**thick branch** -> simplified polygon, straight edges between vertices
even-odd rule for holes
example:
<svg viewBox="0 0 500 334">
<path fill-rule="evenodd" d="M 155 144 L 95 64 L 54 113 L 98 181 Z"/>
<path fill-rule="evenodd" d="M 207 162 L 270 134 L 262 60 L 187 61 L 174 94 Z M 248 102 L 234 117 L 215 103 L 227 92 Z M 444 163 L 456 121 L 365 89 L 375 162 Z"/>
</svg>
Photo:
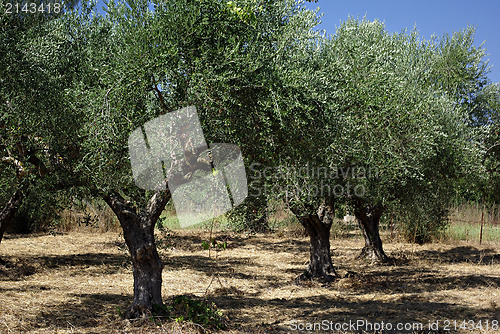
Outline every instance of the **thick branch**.
<svg viewBox="0 0 500 334">
<path fill-rule="evenodd" d="M 170 190 L 169 192 L 168 188 L 166 192 L 156 192 L 148 202 L 146 207 L 143 213 L 144 218 L 146 218 L 142 220 L 149 223 L 153 223 L 157 221 L 165 207 L 171 197 Z"/>
<path fill-rule="evenodd" d="M 154 223 L 158 220 L 165 206 L 171 198 L 171 193 L 167 190 L 166 192 L 159 192 L 154 194 L 148 202 L 146 206 L 139 215 L 134 207 L 119 194 L 114 190 L 104 197 L 105 202 L 109 205 L 121 222 L 123 218 L 133 218 L 132 221 L 136 220 L 140 217 L 141 224 L 145 224 L 144 228 L 154 227 Z"/>
<path fill-rule="evenodd" d="M 44 163 L 34 154 L 34 150 L 26 148 L 22 141 L 19 141 L 16 145 L 20 159 L 26 159 L 30 163 L 35 166 L 38 170 L 39 176 L 43 177 L 47 174 L 48 170 Z M 19 177 L 23 177 L 25 175 L 30 172 L 23 165 L 21 161 L 13 157 L 8 150 L 9 157 L 3 157 L 1 161 L 12 163 L 16 167 Z"/>
<path fill-rule="evenodd" d="M 117 216 L 119 218 L 122 216 L 137 216 L 136 210 L 119 194 L 115 191 L 111 191 L 110 193 L 103 198 Z"/>
<path fill-rule="evenodd" d="M 496 143 L 486 150 L 486 154 L 487 153 L 493 149 L 497 147 L 500 147 L 500 142 L 499 142 L 497 143 Z"/>
</svg>

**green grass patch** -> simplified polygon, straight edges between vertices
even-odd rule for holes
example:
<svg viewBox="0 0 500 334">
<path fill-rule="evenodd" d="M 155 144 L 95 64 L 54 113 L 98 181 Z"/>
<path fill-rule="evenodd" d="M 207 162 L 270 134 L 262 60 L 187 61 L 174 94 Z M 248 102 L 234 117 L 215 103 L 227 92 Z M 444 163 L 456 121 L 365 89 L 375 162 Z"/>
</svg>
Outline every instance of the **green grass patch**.
<svg viewBox="0 0 500 334">
<path fill-rule="evenodd" d="M 445 232 L 445 236 L 452 240 L 456 240 L 475 241 L 479 242 L 480 236 L 481 224 L 469 224 L 461 222 L 450 223 Z M 485 224 L 483 225 L 482 240 L 485 241 L 500 241 L 500 225 Z"/>
</svg>

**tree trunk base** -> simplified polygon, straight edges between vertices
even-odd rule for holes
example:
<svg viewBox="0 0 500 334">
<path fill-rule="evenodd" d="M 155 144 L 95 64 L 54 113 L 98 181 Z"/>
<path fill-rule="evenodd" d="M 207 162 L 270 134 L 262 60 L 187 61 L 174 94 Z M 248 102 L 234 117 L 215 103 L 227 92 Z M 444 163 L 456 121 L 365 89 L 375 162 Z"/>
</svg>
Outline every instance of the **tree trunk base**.
<svg viewBox="0 0 500 334">
<path fill-rule="evenodd" d="M 308 281 L 310 282 L 315 280 L 321 283 L 330 283 L 335 281 L 340 278 L 340 277 L 334 270 L 332 274 L 327 274 L 319 276 L 313 276 L 311 272 L 309 271 L 304 271 L 302 274 L 295 278 L 295 284 L 301 286 L 303 282 L 307 282 Z"/>
<path fill-rule="evenodd" d="M 361 230 L 364 236 L 365 244 L 358 258 L 366 260 L 372 263 L 385 263 L 389 262 L 389 259 L 384 252 L 379 232 L 379 226 L 380 218 L 384 210 L 383 206 L 379 204 L 374 206 L 366 205 L 363 202 L 359 201 L 356 203 L 354 212 Z"/>
<path fill-rule="evenodd" d="M 152 314 L 150 309 L 146 307 L 142 307 L 135 305 L 131 305 L 128 309 L 123 315 L 124 320 L 125 319 L 131 319 L 148 318 Z"/>
<path fill-rule="evenodd" d="M 330 249 L 330 230 L 334 217 L 333 205 L 324 203 L 318 207 L 317 212 L 299 216 L 298 212 L 294 212 L 303 226 L 309 236 L 310 246 L 310 256 L 308 268 L 300 276 L 295 279 L 295 282 L 300 285 L 301 281 L 310 281 L 314 278 L 323 282 L 330 282 L 335 280 L 338 276 L 332 264 Z"/>
<path fill-rule="evenodd" d="M 368 246 L 364 246 L 361 252 L 358 256 L 357 258 L 369 261 L 372 263 L 388 263 L 390 262 L 390 258 L 382 251 L 375 250 L 374 248 Z"/>
<path fill-rule="evenodd" d="M 152 316 L 160 316 L 164 314 L 164 311 L 162 305 L 153 305 L 153 307 L 152 308 L 148 306 L 142 305 L 138 305 L 132 304 L 123 315 L 124 320 L 125 319 L 140 319 L 149 318 Z"/>
</svg>

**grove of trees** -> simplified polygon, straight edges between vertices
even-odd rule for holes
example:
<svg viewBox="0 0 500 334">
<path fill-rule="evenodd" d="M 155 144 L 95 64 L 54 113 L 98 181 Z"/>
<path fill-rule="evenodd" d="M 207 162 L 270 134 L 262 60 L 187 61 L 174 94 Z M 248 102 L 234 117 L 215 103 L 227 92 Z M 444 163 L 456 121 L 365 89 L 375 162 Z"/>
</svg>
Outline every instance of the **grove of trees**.
<svg viewBox="0 0 500 334">
<path fill-rule="evenodd" d="M 230 219 L 243 221 L 246 228 L 266 228 L 266 208 L 270 202 L 282 202 L 303 226 L 310 239 L 310 262 L 301 279 L 315 277 L 333 281 L 337 276 L 331 259 L 330 230 L 334 219 L 350 208 L 358 220 L 365 240 L 360 256 L 377 263 L 390 261 L 383 248 L 378 226 L 383 215 L 394 211 L 403 223 L 406 236 L 413 242 L 426 243 L 445 226 L 449 204 L 457 195 L 468 200 L 484 200 L 498 203 L 500 191 L 500 85 L 488 81 L 488 64 L 484 61 L 485 47 L 475 45 L 473 27 L 426 41 L 416 31 L 388 32 L 382 22 L 349 18 L 340 25 L 334 35 L 327 36 L 316 29 L 319 13 L 307 10 L 299 0 L 189 0 L 167 1 L 129 0 L 108 3 L 103 14 L 98 13 L 94 4 L 69 4 L 60 15 L 5 14 L 5 1 L 0 3 L 0 240 L 22 206 L 37 202 L 29 209 L 44 217 L 69 204 L 71 198 L 99 198 L 106 202 L 119 220 L 131 257 L 134 279 L 134 299 L 125 317 L 136 318 L 163 304 L 161 292 L 163 266 L 155 244 L 154 227 L 171 196 L 169 191 L 156 193 L 138 188 L 133 181 L 127 142 L 130 133 L 151 119 L 186 106 L 196 105 L 207 142 L 237 143 L 243 154 L 249 182 L 249 198 L 229 215 Z"/>
</svg>

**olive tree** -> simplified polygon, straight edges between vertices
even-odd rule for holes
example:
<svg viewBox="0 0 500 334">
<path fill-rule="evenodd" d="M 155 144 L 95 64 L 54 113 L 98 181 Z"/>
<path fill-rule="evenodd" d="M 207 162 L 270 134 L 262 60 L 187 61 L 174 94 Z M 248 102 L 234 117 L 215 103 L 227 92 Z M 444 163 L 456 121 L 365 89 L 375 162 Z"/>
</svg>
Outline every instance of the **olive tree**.
<svg viewBox="0 0 500 334">
<path fill-rule="evenodd" d="M 486 138 L 494 126 L 495 98 L 494 88 L 487 76 L 490 69 L 484 58 L 487 54 L 483 43 L 477 47 L 474 40 L 475 28 L 470 27 L 432 39 L 427 43 L 432 53 L 427 84 L 435 86 L 438 90 L 438 95 L 448 98 L 461 113 L 461 121 L 448 123 L 446 132 L 448 136 L 445 141 L 440 141 L 440 153 L 436 158 L 426 162 L 428 168 L 427 177 L 435 176 L 429 184 L 422 183 L 415 185 L 400 202 L 400 210 L 403 234 L 411 241 L 421 243 L 430 241 L 432 237 L 439 235 L 444 229 L 448 221 L 448 210 L 451 200 L 459 197 L 476 200 L 484 197 L 491 185 L 481 161 L 489 147 Z"/>
<path fill-rule="evenodd" d="M 360 256 L 383 262 L 388 259 L 383 249 L 379 231 L 380 218 L 387 208 L 401 202 L 407 195 L 416 193 L 420 196 L 442 196 L 440 190 L 447 188 L 446 182 L 456 170 L 460 169 L 462 152 L 467 146 L 465 126 L 466 114 L 432 82 L 433 78 L 429 69 L 433 63 L 433 47 L 420 40 L 416 31 L 409 33 L 389 34 L 382 23 L 375 21 L 349 19 L 341 25 L 324 48 L 332 64 L 327 70 L 331 77 L 332 87 L 331 102 L 334 109 L 339 110 L 342 130 L 341 135 L 330 144 L 332 161 L 344 168 L 355 168 L 358 172 L 349 176 L 353 184 L 364 191 L 349 194 L 347 201 L 353 208 L 365 239 L 365 245 Z M 415 203 L 419 197 L 415 196 L 411 199 Z"/>
<path fill-rule="evenodd" d="M 435 60 L 431 68 L 432 75 L 435 81 L 454 101 L 458 105 L 465 109 L 468 115 L 467 123 L 473 135 L 472 139 L 479 149 L 479 155 L 469 162 L 470 167 L 457 186 L 457 194 L 469 200 L 498 201 L 498 155 L 499 151 L 498 138 L 498 128 L 499 92 L 498 83 L 492 83 L 488 76 L 491 69 L 486 59 L 487 53 L 484 42 L 479 45 L 475 45 L 475 27 L 469 26 L 467 28 L 457 31 L 450 35 L 446 34 L 435 42 Z"/>
<path fill-rule="evenodd" d="M 479 96 L 480 107 L 483 111 L 484 119 L 483 127 L 486 128 L 485 135 L 483 136 L 482 144 L 484 155 L 482 159 L 482 164 L 487 174 L 486 183 L 483 190 L 487 201 L 498 203 L 500 202 L 500 83 L 487 85 L 481 92 Z"/>
<path fill-rule="evenodd" d="M 276 108 L 276 100 L 293 91 L 282 87 L 278 71 L 286 72 L 286 65 L 292 62 L 292 47 L 310 39 L 308 24 L 312 19 L 315 23 L 315 14 L 302 8 L 294 1 L 256 1 L 226 2 L 213 0 L 164 2 L 139 1 L 108 3 L 105 16 L 96 15 L 83 17 L 77 13 L 66 18 L 67 32 L 81 56 L 78 80 L 74 81 L 67 98 L 80 118 L 80 128 L 69 129 L 76 147 L 67 164 L 85 185 L 83 195 L 101 196 L 116 214 L 123 228 L 125 240 L 131 254 L 134 278 L 134 300 L 125 317 L 136 317 L 162 306 L 161 287 L 162 264 L 154 243 L 154 226 L 170 196 L 170 191 L 156 193 L 139 189 L 133 180 L 128 149 L 128 138 L 133 131 L 152 119 L 186 106 L 196 106 L 207 142 L 224 142 L 238 144 L 247 162 L 254 161 L 278 163 L 278 157 L 291 137 L 281 131 L 290 124 L 278 123 L 296 111 L 290 107 Z M 304 35 L 296 36 L 295 31 L 301 31 Z"/>
<path fill-rule="evenodd" d="M 23 201 L 35 185 L 42 191 L 37 197 L 46 199 L 51 198 L 51 191 L 64 188 L 66 173 L 62 173 L 64 169 L 60 163 L 64 150 L 57 149 L 67 144 L 67 139 L 55 135 L 59 130 L 57 124 L 65 123 L 66 128 L 75 125 L 75 117 L 69 117 L 64 96 L 73 79 L 73 71 L 76 60 L 73 53 L 67 53 L 68 41 L 64 36 L 62 24 L 58 19 L 68 10 L 74 7 L 75 3 L 70 1 L 56 13 L 38 12 L 34 14 L 22 11 L 18 13 L 9 13 L 7 3 L 1 1 L 0 6 L 0 38 L 2 42 L 0 48 L 0 140 L 1 187 L 0 196 L 0 242 L 6 229 L 10 225 Z M 58 168 L 61 172 L 56 178 L 51 172 Z M 55 152 L 61 152 L 57 157 Z"/>
</svg>

